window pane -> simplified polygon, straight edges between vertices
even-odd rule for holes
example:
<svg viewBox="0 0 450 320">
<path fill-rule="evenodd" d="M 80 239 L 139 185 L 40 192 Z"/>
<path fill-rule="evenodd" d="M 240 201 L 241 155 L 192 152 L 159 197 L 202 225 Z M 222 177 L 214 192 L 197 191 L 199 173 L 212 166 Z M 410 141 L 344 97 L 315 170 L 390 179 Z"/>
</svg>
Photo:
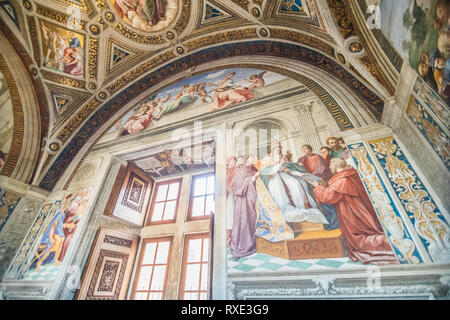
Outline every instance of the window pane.
<svg viewBox="0 0 450 320">
<path fill-rule="evenodd" d="M 158 248 L 155 264 L 166 264 L 167 262 L 168 255 L 170 243 L 169 241 L 164 241 L 166 242 L 160 242 Z"/>
<path fill-rule="evenodd" d="M 166 266 L 155 266 L 151 285 L 150 290 L 161 291 L 163 290 L 164 282 L 165 278 L 165 274 Z"/>
<path fill-rule="evenodd" d="M 203 250 L 202 261 L 204 262 L 208 262 L 209 258 L 209 238 L 204 238 L 203 241 Z"/>
<path fill-rule="evenodd" d="M 150 266 L 145 266 L 141 268 L 141 270 L 137 286 L 137 290 L 148 290 L 151 276 L 152 268 L 154 267 Z"/>
<path fill-rule="evenodd" d="M 185 287 L 185 291 L 190 291 L 199 290 L 199 284 L 200 268 L 200 264 L 190 264 L 188 265 L 187 265 L 185 278 L 186 280 Z"/>
<path fill-rule="evenodd" d="M 158 190 L 155 202 L 162 201 L 166 200 L 167 191 L 168 189 L 168 185 L 166 184 L 164 185 L 160 185 L 158 186 Z"/>
<path fill-rule="evenodd" d="M 184 300 L 198 300 L 198 293 L 185 293 L 184 296 Z"/>
<path fill-rule="evenodd" d="M 207 182 L 207 194 L 214 194 L 215 192 L 215 176 L 213 175 L 209 176 L 208 175 Z"/>
<path fill-rule="evenodd" d="M 166 205 L 164 213 L 164 219 L 162 220 L 170 220 L 174 218 L 175 214 L 176 204 L 176 200 L 172 200 L 174 201 L 170 201 L 166 202 Z"/>
<path fill-rule="evenodd" d="M 147 300 L 147 292 L 136 292 L 134 299 L 137 300 Z"/>
<path fill-rule="evenodd" d="M 149 296 L 149 300 L 162 300 L 162 292 L 151 292 Z"/>
<path fill-rule="evenodd" d="M 172 200 L 177 199 L 179 187 L 180 183 L 178 182 L 170 184 L 170 185 L 168 193 L 167 200 Z"/>
<path fill-rule="evenodd" d="M 201 260 L 201 249 L 202 239 L 194 239 L 189 241 L 189 246 L 188 257 L 187 262 L 191 263 L 192 262 L 200 262 Z"/>
<path fill-rule="evenodd" d="M 206 292 L 202 292 L 201 294 L 200 292 L 200 299 L 198 300 L 207 300 L 207 293 Z"/>
<path fill-rule="evenodd" d="M 153 264 L 154 260 L 155 253 L 156 247 L 156 243 L 152 242 L 154 243 L 147 243 L 145 247 L 144 258 L 143 256 L 142 264 Z"/>
<path fill-rule="evenodd" d="M 206 192 L 206 177 L 195 178 L 194 191 L 194 196 L 200 195 L 204 195 Z"/>
<path fill-rule="evenodd" d="M 192 217 L 203 216 L 204 214 L 204 212 L 205 198 L 201 196 L 202 197 L 197 197 L 193 199 L 192 213 Z"/>
<path fill-rule="evenodd" d="M 201 280 L 201 285 L 200 290 L 207 290 L 208 276 L 208 265 L 209 264 L 205 263 L 203 265 L 202 263 Z"/>
<path fill-rule="evenodd" d="M 213 213 L 215 210 L 215 206 L 214 195 L 210 195 L 206 197 L 206 204 L 205 211 L 205 215 L 210 215 L 212 211 Z"/>
<path fill-rule="evenodd" d="M 152 217 L 151 221 L 160 221 L 162 220 L 164 205 L 166 204 L 163 202 L 161 203 L 156 203 L 154 206 L 153 210 Z"/>
</svg>

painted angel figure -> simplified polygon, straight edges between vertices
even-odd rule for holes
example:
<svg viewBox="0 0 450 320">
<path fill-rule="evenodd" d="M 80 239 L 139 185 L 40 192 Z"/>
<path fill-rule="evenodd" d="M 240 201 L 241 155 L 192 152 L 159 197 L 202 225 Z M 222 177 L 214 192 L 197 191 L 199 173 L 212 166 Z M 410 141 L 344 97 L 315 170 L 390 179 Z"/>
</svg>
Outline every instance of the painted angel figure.
<svg viewBox="0 0 450 320">
<path fill-rule="evenodd" d="M 263 77 L 267 72 L 268 71 L 264 71 L 258 74 L 251 75 L 249 79 L 245 79 L 245 81 L 247 81 L 251 83 L 251 85 L 247 88 L 250 90 L 252 90 L 261 87 L 265 85 L 265 81 Z"/>
<path fill-rule="evenodd" d="M 158 98 L 157 100 L 153 102 L 154 107 L 154 111 L 152 115 L 154 120 L 159 120 L 162 114 L 163 107 L 164 103 L 168 101 L 171 97 L 171 96 L 169 93 L 166 98 L 162 99 L 163 98 Z"/>
</svg>

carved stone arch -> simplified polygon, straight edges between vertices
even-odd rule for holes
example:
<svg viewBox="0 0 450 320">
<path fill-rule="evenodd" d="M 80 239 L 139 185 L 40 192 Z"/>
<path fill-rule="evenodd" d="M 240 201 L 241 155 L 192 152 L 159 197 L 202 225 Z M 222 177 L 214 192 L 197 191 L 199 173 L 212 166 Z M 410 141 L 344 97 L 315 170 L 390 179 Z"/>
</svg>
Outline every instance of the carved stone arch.
<svg viewBox="0 0 450 320">
<path fill-rule="evenodd" d="M 47 134 L 48 122 L 48 117 L 47 106 L 43 100 L 46 99 L 38 99 L 37 89 L 42 90 L 39 94 L 44 94 L 42 83 L 32 77 L 29 67 L 33 62 L 18 40 L 2 21 L 0 24 L 0 42 L 3 44 L 0 47 L 0 69 L 5 76 L 10 94 L 13 107 L 14 119 L 14 126 L 13 139 L 6 163 L 1 173 L 3 175 L 25 183 L 31 183 L 34 174 L 39 160 L 41 144 L 42 138 Z"/>
<path fill-rule="evenodd" d="M 276 72 L 301 82 L 320 99 L 330 112 L 342 131 L 369 125 L 379 122 L 384 106 L 384 101 L 367 86 L 333 60 L 314 50 L 293 44 L 273 41 L 254 41 L 254 42 L 222 44 L 193 52 L 146 74 L 120 91 L 116 91 L 107 102 L 103 104 L 85 120 L 77 132 L 72 134 L 71 139 L 48 167 L 41 180 L 39 186 L 47 190 L 53 190 L 55 186 L 62 187 L 71 179 L 90 150 L 113 125 L 117 121 L 141 101 L 149 97 L 160 90 L 180 80 L 202 73 L 217 69 L 238 68 L 254 68 Z"/>
</svg>

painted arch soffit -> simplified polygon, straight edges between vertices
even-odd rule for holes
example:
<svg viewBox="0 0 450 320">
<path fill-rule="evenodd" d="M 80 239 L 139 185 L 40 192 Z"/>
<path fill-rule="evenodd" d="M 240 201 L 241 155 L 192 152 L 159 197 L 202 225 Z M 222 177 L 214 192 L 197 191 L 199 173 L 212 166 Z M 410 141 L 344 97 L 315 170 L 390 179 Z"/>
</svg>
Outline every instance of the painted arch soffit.
<svg viewBox="0 0 450 320">
<path fill-rule="evenodd" d="M 122 112 L 125 105 L 135 97 L 152 91 L 152 88 L 169 78 L 174 74 L 180 73 L 196 66 L 215 61 L 220 61 L 223 57 L 242 56 L 266 56 L 283 57 L 314 66 L 322 72 L 326 72 L 331 76 L 337 78 L 354 95 L 363 101 L 374 118 L 380 120 L 384 104 L 380 98 L 333 60 L 313 50 L 284 43 L 274 42 L 257 41 L 250 43 L 229 44 L 203 50 L 181 58 L 153 72 L 149 73 L 138 81 L 119 91 L 97 109 L 73 136 L 68 135 L 66 139 L 67 143 L 61 153 L 59 153 L 45 174 L 39 186 L 49 190 L 53 188 L 60 177 L 81 149 L 86 150 L 86 144 L 93 145 L 90 139 L 110 119 L 118 112 Z M 332 105 L 334 98 L 327 94 L 326 89 L 318 87 L 316 83 L 310 83 L 310 89 L 318 95 L 325 104 Z M 60 140 L 66 138 L 61 135 Z M 310 79 L 305 79 L 306 84 Z"/>
<path fill-rule="evenodd" d="M 286 1 L 253 1 L 246 10 L 241 6 L 215 0 L 194 1 L 190 0 L 161 0 L 162 5 L 160 17 L 150 23 L 150 27 L 143 27 L 142 22 L 149 8 L 124 8 L 124 0 L 53 0 L 49 1 L 35 0 L 24 0 L 23 4 L 33 55 L 44 79 L 62 88 L 79 90 L 92 94 L 90 101 L 79 108 L 78 118 L 86 114 L 87 105 L 92 109 L 96 104 L 94 94 L 106 89 L 110 95 L 121 86 L 116 83 L 134 81 L 129 78 L 124 79 L 124 75 L 131 69 L 136 77 L 140 75 L 136 69 L 137 64 L 146 72 L 178 56 L 207 46 L 225 42 L 259 38 L 275 38 L 303 44 L 333 57 L 335 53 L 333 48 L 334 40 L 325 27 L 318 0 Z M 57 112 L 51 115 L 58 124 L 59 129 L 61 123 L 72 120 L 58 118 L 61 113 Z M 66 59 L 79 60 L 77 64 L 68 66 L 64 59 L 66 53 Z M 267 28 L 258 28 L 259 21 L 269 24 Z M 294 21 L 291 27 L 286 28 L 286 20 Z M 55 105 L 51 96 L 49 105 Z M 253 13 L 253 19 L 248 15 Z M 58 101 L 68 101 L 63 98 Z"/>
<path fill-rule="evenodd" d="M 324 20 L 330 13 L 322 11 L 328 4 L 320 0 L 272 1 L 224 1 L 214 0 L 194 1 L 190 0 L 160 1 L 165 7 L 150 27 L 143 27 L 142 22 L 148 14 L 148 8 L 123 8 L 118 0 L 24 0 L 19 3 L 22 9 L 23 31 L 29 45 L 29 50 L 37 65 L 37 79 L 44 82 L 53 128 L 49 141 L 58 141 L 57 150 L 53 150 L 43 165 L 47 170 L 63 147 L 78 136 L 79 128 L 121 92 L 128 90 L 127 86 L 133 82 L 143 84 L 139 79 L 156 70 L 175 61 L 181 61 L 180 57 L 190 57 L 208 47 L 230 42 L 263 40 L 288 42 L 285 49 L 295 43 L 320 53 L 327 59 L 314 62 L 339 73 L 339 79 L 352 87 L 356 95 L 373 107 L 374 114 L 380 113 L 380 100 L 367 83 L 361 84 L 361 78 L 338 59 L 334 47 L 335 41 Z M 72 90 L 80 98 L 73 101 L 62 92 Z M 77 63 L 68 67 L 63 55 Z M 55 38 L 61 42 L 55 45 Z M 279 53 L 267 52 L 273 56 Z M 203 62 L 193 61 L 193 65 Z"/>
</svg>

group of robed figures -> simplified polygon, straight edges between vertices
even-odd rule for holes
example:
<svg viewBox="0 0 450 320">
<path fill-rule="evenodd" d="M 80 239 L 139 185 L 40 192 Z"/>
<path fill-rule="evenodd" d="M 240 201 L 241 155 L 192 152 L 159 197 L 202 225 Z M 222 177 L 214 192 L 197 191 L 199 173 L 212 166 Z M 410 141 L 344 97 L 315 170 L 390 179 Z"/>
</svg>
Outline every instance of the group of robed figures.
<svg viewBox="0 0 450 320">
<path fill-rule="evenodd" d="M 396 264 L 395 256 L 356 169 L 351 166 L 350 154 L 342 138 L 330 137 L 327 141 L 328 147 L 321 147 L 321 154 L 314 154 L 311 145 L 305 145 L 301 148 L 304 155 L 296 162 L 292 162 L 292 154 L 288 151 L 283 156 L 281 142 L 272 140 L 270 151 L 260 162 L 255 156 L 227 157 L 227 242 L 234 260 L 254 254 L 256 250 L 256 236 L 272 242 L 278 242 L 295 238 L 294 232 L 289 224 L 306 222 L 323 224 L 326 231 L 340 229 L 347 249 L 348 257 L 355 262 L 359 261 L 365 264 Z"/>
</svg>

